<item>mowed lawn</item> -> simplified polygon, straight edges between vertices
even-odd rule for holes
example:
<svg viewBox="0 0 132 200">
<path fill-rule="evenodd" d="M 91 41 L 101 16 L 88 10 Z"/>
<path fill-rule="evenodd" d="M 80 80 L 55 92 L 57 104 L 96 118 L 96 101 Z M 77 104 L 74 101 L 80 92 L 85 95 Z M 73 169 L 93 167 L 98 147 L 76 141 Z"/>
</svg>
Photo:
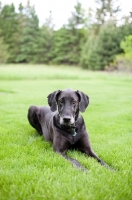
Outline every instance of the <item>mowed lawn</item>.
<svg viewBox="0 0 132 200">
<path fill-rule="evenodd" d="M 4 65 L 0 67 L 0 199 L 3 200 L 90 200 L 132 200 L 132 108 L 132 74 L 97 72 L 91 72 L 72 67 L 66 67 L 31 65 Z M 30 105 L 47 105 L 47 98 L 48 94 L 58 89 L 64 89 L 69 88 L 82 91 L 88 95 L 90 99 L 90 103 L 85 113 L 83 114 L 93 149 L 102 159 L 116 170 L 112 171 L 102 166 L 93 159 L 77 151 L 68 151 L 68 155 L 80 161 L 82 165 L 89 169 L 87 173 L 77 169 L 59 155 L 53 152 L 51 144 L 44 141 L 30 125 L 27 120 L 27 110 Z"/>
</svg>

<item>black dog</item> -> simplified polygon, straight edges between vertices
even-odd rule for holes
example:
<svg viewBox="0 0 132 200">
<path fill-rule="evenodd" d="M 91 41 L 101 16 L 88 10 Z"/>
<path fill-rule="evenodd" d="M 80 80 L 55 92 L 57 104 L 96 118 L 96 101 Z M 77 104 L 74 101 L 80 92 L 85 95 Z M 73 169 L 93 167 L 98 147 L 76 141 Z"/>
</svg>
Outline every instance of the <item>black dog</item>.
<svg viewBox="0 0 132 200">
<path fill-rule="evenodd" d="M 28 111 L 28 119 L 30 124 L 38 131 L 40 135 L 44 134 L 43 135 L 46 141 L 54 143 L 53 144 L 53 148 L 55 152 L 59 152 L 62 156 L 71 161 L 71 163 L 80 168 L 84 168 L 78 161 L 74 159 L 67 156 L 66 153 L 69 148 L 77 149 L 94 158 L 102 165 L 104 165 L 107 167 L 109 166 L 103 161 L 95 154 L 91 148 L 90 142 L 88 136 L 83 117 L 79 114 L 79 111 L 84 112 L 87 107 L 89 103 L 89 98 L 87 95 L 80 91 L 75 91 L 71 89 L 66 89 L 64 90 L 58 90 L 48 95 L 48 102 L 49 106 L 37 107 L 39 106 L 31 106 Z"/>
</svg>

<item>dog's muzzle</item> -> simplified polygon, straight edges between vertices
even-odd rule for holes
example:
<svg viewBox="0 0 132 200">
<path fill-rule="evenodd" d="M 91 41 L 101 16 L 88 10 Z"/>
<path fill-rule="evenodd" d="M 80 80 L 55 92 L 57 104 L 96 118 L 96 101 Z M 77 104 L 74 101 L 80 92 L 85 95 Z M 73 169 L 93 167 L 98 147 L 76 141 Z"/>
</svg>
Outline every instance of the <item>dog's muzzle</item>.
<svg viewBox="0 0 132 200">
<path fill-rule="evenodd" d="M 70 127 L 71 126 L 75 123 L 75 119 L 72 117 L 68 116 L 62 117 L 60 115 L 60 124 L 66 126 Z"/>
</svg>

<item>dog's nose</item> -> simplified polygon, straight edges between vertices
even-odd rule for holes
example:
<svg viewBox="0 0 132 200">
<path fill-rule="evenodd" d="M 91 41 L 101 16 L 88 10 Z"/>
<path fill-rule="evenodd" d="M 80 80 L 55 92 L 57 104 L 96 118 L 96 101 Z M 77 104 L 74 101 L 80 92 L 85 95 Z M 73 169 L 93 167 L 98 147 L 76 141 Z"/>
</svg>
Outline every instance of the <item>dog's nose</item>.
<svg viewBox="0 0 132 200">
<path fill-rule="evenodd" d="M 70 122 L 71 118 L 69 117 L 65 117 L 64 116 L 63 121 L 67 123 Z"/>
</svg>

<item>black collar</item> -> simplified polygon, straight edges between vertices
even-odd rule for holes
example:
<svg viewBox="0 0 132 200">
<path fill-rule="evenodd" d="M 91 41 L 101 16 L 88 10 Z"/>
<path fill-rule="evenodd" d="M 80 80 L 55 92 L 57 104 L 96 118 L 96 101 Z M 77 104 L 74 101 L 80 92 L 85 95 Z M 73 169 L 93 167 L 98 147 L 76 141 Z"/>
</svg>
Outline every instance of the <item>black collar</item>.
<svg viewBox="0 0 132 200">
<path fill-rule="evenodd" d="M 76 126 L 77 125 L 73 124 L 69 126 L 65 125 L 60 125 L 63 130 L 67 130 L 67 133 L 75 137 L 77 134 Z"/>
</svg>

